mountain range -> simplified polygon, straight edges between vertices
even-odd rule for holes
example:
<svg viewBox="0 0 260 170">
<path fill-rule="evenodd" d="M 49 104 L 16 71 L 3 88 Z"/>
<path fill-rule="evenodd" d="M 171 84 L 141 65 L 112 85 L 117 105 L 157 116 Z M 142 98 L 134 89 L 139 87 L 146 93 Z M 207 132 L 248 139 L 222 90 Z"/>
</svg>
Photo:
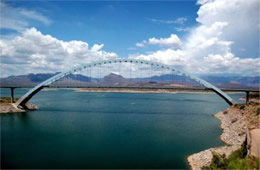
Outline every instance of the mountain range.
<svg viewBox="0 0 260 170">
<path fill-rule="evenodd" d="M 72 74 L 54 83 L 53 86 L 70 86 L 68 85 L 75 86 L 83 86 L 96 85 L 105 86 L 103 85 L 110 86 L 115 86 L 119 85 L 123 86 L 132 85 L 138 86 L 139 85 L 159 85 L 182 86 L 199 86 L 199 84 L 183 76 L 166 74 L 165 75 L 155 76 L 140 78 L 126 78 L 118 74 L 110 73 L 110 74 L 101 78 L 95 78 L 86 76 L 79 74 Z M 221 88 L 250 88 L 259 89 L 260 81 L 260 76 L 251 77 L 247 76 L 230 76 L 208 75 L 203 75 L 199 77 Z M 51 73 L 31 74 L 14 76 L 10 76 L 5 78 L 0 78 L 0 86 L 17 86 L 15 85 L 23 86 L 33 86 L 57 74 L 58 73 Z"/>
</svg>

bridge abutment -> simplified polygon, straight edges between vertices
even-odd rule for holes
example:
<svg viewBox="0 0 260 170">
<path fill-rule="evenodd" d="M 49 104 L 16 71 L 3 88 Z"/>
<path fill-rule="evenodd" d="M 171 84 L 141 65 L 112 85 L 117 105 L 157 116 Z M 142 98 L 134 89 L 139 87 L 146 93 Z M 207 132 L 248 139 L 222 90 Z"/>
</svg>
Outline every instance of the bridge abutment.
<svg viewBox="0 0 260 170">
<path fill-rule="evenodd" d="M 14 100 L 14 91 L 15 87 L 10 87 L 11 93 L 11 103 L 12 103 L 16 102 Z"/>
<path fill-rule="evenodd" d="M 249 102 L 249 95 L 250 91 L 245 91 L 246 95 L 246 104 L 250 103 Z"/>
</svg>

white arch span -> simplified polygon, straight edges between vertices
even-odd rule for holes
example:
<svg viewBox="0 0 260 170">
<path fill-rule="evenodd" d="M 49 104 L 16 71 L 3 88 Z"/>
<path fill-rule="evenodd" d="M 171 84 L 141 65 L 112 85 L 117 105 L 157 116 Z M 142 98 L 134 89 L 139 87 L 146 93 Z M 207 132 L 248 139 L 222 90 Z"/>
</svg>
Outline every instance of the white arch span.
<svg viewBox="0 0 260 170">
<path fill-rule="evenodd" d="M 206 81 L 196 76 L 192 75 L 188 73 L 175 68 L 171 66 L 155 62 L 143 60 L 129 59 L 114 59 L 110 60 L 107 60 L 99 61 L 88 64 L 84 64 L 77 67 L 73 68 L 68 71 L 64 72 L 62 72 L 44 81 L 33 88 L 20 98 L 19 99 L 15 104 L 16 107 L 19 107 L 26 108 L 25 104 L 38 92 L 46 86 L 48 86 L 53 83 L 68 75 L 81 70 L 98 66 L 106 64 L 121 63 L 145 64 L 148 65 L 160 67 L 163 69 L 166 69 L 173 72 L 187 77 L 197 82 L 207 88 L 212 90 L 225 100 L 228 104 L 232 105 L 233 103 L 233 99 L 228 95 L 218 88 Z"/>
</svg>

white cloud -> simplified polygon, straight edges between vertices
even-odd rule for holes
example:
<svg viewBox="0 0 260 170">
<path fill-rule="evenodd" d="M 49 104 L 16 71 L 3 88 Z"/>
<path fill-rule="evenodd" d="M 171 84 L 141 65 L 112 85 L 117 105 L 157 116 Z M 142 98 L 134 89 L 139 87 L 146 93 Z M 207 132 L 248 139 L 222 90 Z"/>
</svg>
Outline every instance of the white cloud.
<svg viewBox="0 0 260 170">
<path fill-rule="evenodd" d="M 145 47 L 146 41 L 141 42 L 135 44 L 137 45 L 135 46 L 140 47 Z"/>
<path fill-rule="evenodd" d="M 81 41 L 65 41 L 59 40 L 49 35 L 45 35 L 40 32 L 34 28 L 24 30 L 21 35 L 17 36 L 12 39 L 1 39 L 0 42 L 1 73 L 2 77 L 10 75 L 25 74 L 30 73 L 55 72 L 67 70 L 76 65 L 95 61 L 100 60 L 110 59 L 118 57 L 115 53 L 104 51 L 100 49 L 105 45 L 101 44 L 94 44 L 90 49 L 88 43 Z"/>
<path fill-rule="evenodd" d="M 51 21 L 46 17 L 42 15 L 35 11 L 31 11 L 24 9 L 23 8 L 20 12 L 20 14 L 30 19 L 36 20 L 41 22 L 45 24 L 46 25 L 50 25 L 51 23 Z"/>
<path fill-rule="evenodd" d="M 208 56 L 204 57 L 205 66 L 204 70 L 207 71 L 218 73 L 228 72 L 235 73 L 243 73 L 243 72 L 247 73 L 260 72 L 260 59 L 256 58 L 256 59 L 251 58 L 243 59 L 236 57 L 231 53 L 227 53 L 224 55 L 218 55 L 209 54 Z"/>
<path fill-rule="evenodd" d="M 173 47 L 177 47 L 181 46 L 182 43 L 178 36 L 174 34 L 171 34 L 169 38 L 162 38 L 158 39 L 154 38 L 155 37 L 149 39 L 148 42 L 149 44 L 154 45 L 159 45 Z"/>
<path fill-rule="evenodd" d="M 94 44 L 92 48 L 90 49 L 95 52 L 101 50 L 99 49 L 103 48 L 104 44 Z"/>
<path fill-rule="evenodd" d="M 208 2 L 212 1 L 214 0 L 198 0 L 197 3 L 198 4 L 202 5 Z"/>
<path fill-rule="evenodd" d="M 208 25 L 201 25 L 191 30 L 191 31 L 184 45 L 184 46 L 183 50 L 187 51 L 188 56 L 190 56 L 194 59 L 202 59 L 203 57 L 208 55 L 212 53 L 216 54 L 220 54 L 222 55 L 231 51 L 230 47 L 232 43 L 231 41 L 227 41 L 220 39 L 220 37 L 223 33 L 223 29 L 229 24 L 225 22 L 216 22 L 211 25 L 207 26 Z"/>
<path fill-rule="evenodd" d="M 189 27 L 175 27 L 175 30 L 179 32 L 186 32 L 191 30 L 191 28 Z"/>
<path fill-rule="evenodd" d="M 146 44 L 153 45 L 166 46 L 174 48 L 176 47 L 180 47 L 182 44 L 182 43 L 178 36 L 174 34 L 171 34 L 169 38 L 160 38 L 158 39 L 154 37 L 153 38 L 149 38 L 148 41 L 144 40 L 140 43 L 136 43 L 136 46 L 139 47 L 145 47 Z"/>
<path fill-rule="evenodd" d="M 135 44 L 138 47 L 144 47 L 150 45 L 156 45 L 163 46 L 164 49 L 144 54 L 129 55 L 130 58 L 149 60 L 160 62 L 171 65 L 192 73 L 237 73 L 242 74 L 255 75 L 260 73 L 259 44 L 259 4 L 258 0 L 199 0 L 197 3 L 201 5 L 198 11 L 198 15 L 197 20 L 199 25 L 188 30 L 186 38 L 181 41 L 177 35 L 173 34 L 167 38 L 151 38 Z M 118 57 L 116 53 L 102 51 L 104 44 L 94 44 L 91 48 L 87 42 L 79 41 L 63 41 L 49 35 L 44 35 L 34 28 L 24 30 L 30 25 L 29 20 L 33 20 L 38 21 L 46 25 L 52 23 L 48 18 L 35 11 L 31 11 L 19 8 L 14 8 L 0 2 L 1 14 L 1 28 L 7 28 L 16 30 L 21 32 L 21 35 L 12 35 L 12 37 L 2 36 L 0 42 L 1 76 L 6 76 L 14 74 L 24 74 L 33 72 L 37 73 L 44 72 L 54 72 L 68 69 L 80 63 L 86 63 L 99 60 L 114 58 Z M 157 23 L 174 24 L 182 24 L 187 21 L 184 19 L 170 21 L 152 20 Z M 241 56 L 241 53 L 236 53 L 236 49 L 241 52 L 243 48 L 243 52 L 256 51 L 257 56 Z M 134 70 L 139 69 L 132 65 L 130 68 Z"/>
<path fill-rule="evenodd" d="M 233 53 L 237 55 L 241 55 L 240 49 L 245 49 L 249 52 L 244 54 L 250 54 L 250 56 L 241 56 L 244 57 L 258 57 L 259 53 L 257 49 L 259 49 L 259 33 L 260 29 L 259 24 L 259 8 L 260 4 L 259 0 L 203 0 L 198 3 L 203 4 L 200 8 L 197 13 L 198 14 L 197 21 L 201 24 L 207 26 L 211 25 L 218 21 L 221 22 L 225 22 L 229 24 L 223 29 L 223 34 L 218 38 L 225 40 L 233 41 L 235 43 L 231 47 Z"/>
<path fill-rule="evenodd" d="M 132 56 L 130 57 L 158 61 L 178 67 L 186 71 L 194 73 L 233 73 L 253 75 L 259 75 L 260 71 L 259 44 L 258 36 L 259 38 L 259 0 L 253 0 L 247 1 L 241 0 L 201 0 L 197 3 L 201 5 L 198 11 L 197 21 L 201 24 L 190 29 L 185 40 L 182 41 L 182 46 L 177 50 L 171 49 L 161 50 L 148 54 L 143 54 Z M 240 52 L 242 48 L 246 52 L 251 46 L 255 46 L 252 48 L 258 56 L 240 56 L 241 53 L 236 53 L 236 49 Z M 158 42 L 165 42 L 163 38 L 157 39 L 152 39 L 148 43 L 160 44 Z"/>
<path fill-rule="evenodd" d="M 146 55 L 134 55 L 129 58 L 132 58 L 146 60 L 158 62 L 166 64 L 168 64 L 170 63 L 174 65 L 182 65 L 186 63 L 188 61 L 185 61 L 185 52 L 180 50 L 167 49 L 165 50 L 159 50 L 153 53 Z"/>
<path fill-rule="evenodd" d="M 151 19 L 149 19 L 153 22 L 161 24 L 178 24 L 182 25 L 188 20 L 187 17 L 178 17 L 177 19 L 173 20 L 165 20 Z"/>
<path fill-rule="evenodd" d="M 0 19 L 1 19 L 0 23 L 0 28 L 3 28 L 10 29 L 18 31 L 22 31 L 28 27 L 30 26 L 30 21 L 37 21 L 46 25 L 50 25 L 52 21 L 50 19 L 38 12 L 33 10 L 29 10 L 22 8 L 16 8 L 9 5 L 5 3 L 1 2 L 0 1 L 0 6 L 1 14 Z"/>
</svg>

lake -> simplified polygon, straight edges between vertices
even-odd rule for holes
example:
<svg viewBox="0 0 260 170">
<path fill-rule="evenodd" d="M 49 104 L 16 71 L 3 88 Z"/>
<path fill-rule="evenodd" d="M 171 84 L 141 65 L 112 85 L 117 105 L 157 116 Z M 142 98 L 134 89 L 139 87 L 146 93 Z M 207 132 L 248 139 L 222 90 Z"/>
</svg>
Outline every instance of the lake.
<svg viewBox="0 0 260 170">
<path fill-rule="evenodd" d="M 180 93 L 174 94 L 140 93 L 113 93 L 77 92 L 73 90 L 60 89 L 55 91 L 42 91 L 30 101 L 39 107 L 39 110 L 33 111 L 28 111 L 27 113 L 5 114 L 0 115 L 1 119 L 1 163 L 2 168 L 23 169 L 65 168 L 69 169 L 86 168 L 97 168 L 102 169 L 106 168 L 159 169 L 187 169 L 186 157 L 191 154 L 204 150 L 208 148 L 223 145 L 219 138 L 221 131 L 219 126 L 220 121 L 213 117 L 214 113 L 221 111 L 228 107 L 224 100 L 215 94 L 204 94 Z M 233 98 L 237 100 L 245 95 L 242 93 L 229 95 Z M 16 89 L 15 93 L 19 96 L 25 93 L 27 89 Z M 1 96 L 9 96 L 9 89 L 1 89 Z"/>
</svg>

